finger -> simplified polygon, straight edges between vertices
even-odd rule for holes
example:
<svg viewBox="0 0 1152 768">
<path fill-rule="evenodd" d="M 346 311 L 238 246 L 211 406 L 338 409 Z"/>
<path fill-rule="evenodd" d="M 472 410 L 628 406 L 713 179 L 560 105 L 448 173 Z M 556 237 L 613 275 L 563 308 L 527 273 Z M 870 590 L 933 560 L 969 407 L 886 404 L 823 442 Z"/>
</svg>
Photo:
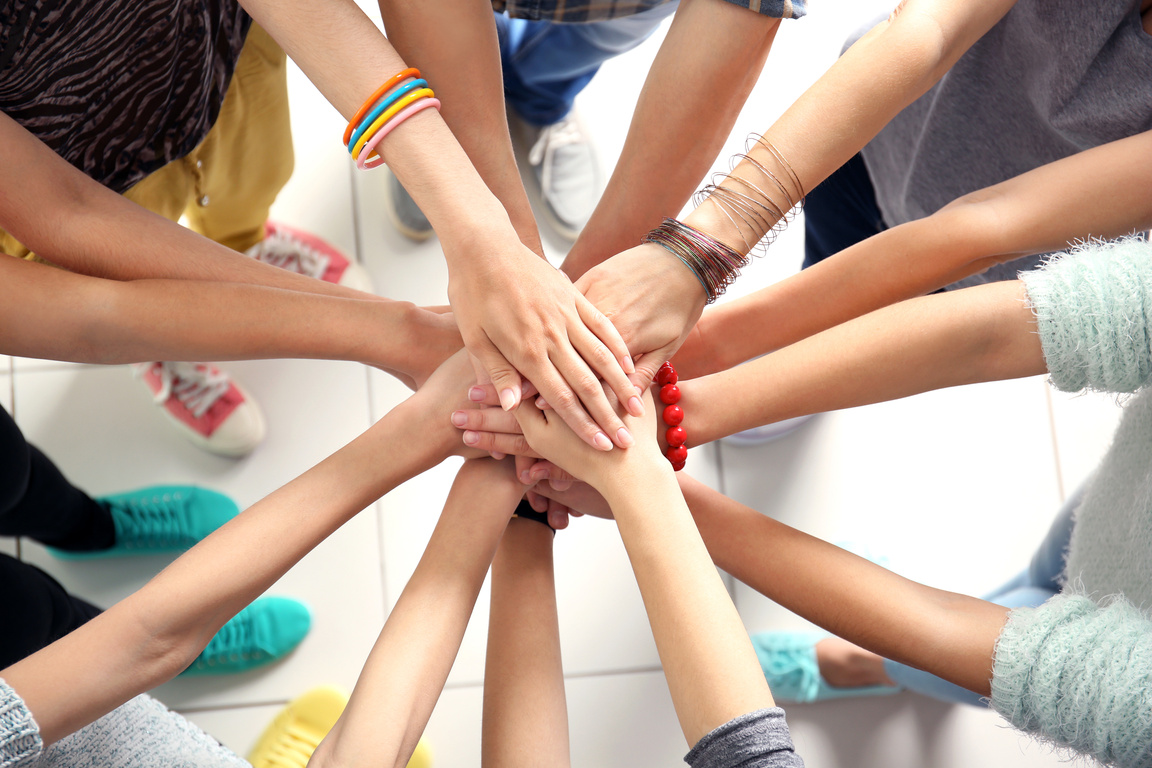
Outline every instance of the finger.
<svg viewBox="0 0 1152 768">
<path fill-rule="evenodd" d="M 605 344 L 587 329 L 574 329 L 570 337 L 575 350 L 598 376 L 604 380 L 620 402 L 625 404 L 626 410 L 632 415 L 638 417 L 643 415 L 644 409 L 639 390 L 634 386 L 621 366 L 618 359 L 613 358 L 613 354 Z"/>
<path fill-rule="evenodd" d="M 579 314 L 585 326 L 606 348 L 614 364 L 623 377 L 634 372 L 632 356 L 621 335 L 609 319 L 584 296 L 580 294 L 577 299 L 576 305 Z M 602 370 L 597 368 L 598 372 L 608 380 L 608 375 Z"/>
<path fill-rule="evenodd" d="M 503 453 L 498 451 L 491 451 L 490 455 L 494 460 L 498 461 L 503 460 L 507 455 Z"/>
<path fill-rule="evenodd" d="M 568 508 L 564 505 L 554 500 L 549 500 L 547 513 L 549 525 L 555 530 L 562 530 L 568 526 L 569 521 Z"/>
<path fill-rule="evenodd" d="M 540 458 L 531 448 L 523 435 L 513 435 L 465 430 L 462 436 L 463 441 L 468 447 L 484 451 Z"/>
<path fill-rule="evenodd" d="M 655 377 L 657 371 L 662 364 L 670 359 L 677 348 L 673 345 L 668 345 L 660 349 L 640 356 L 636 359 L 636 372 L 630 379 L 643 390 L 648 388 Z"/>
<path fill-rule="evenodd" d="M 519 373 L 506 359 L 492 343 L 486 339 L 482 344 L 478 344 L 475 353 L 487 374 L 497 394 L 499 404 L 503 410 L 508 411 L 515 409 L 519 404 L 522 397 L 521 378 Z"/>
<path fill-rule="evenodd" d="M 528 478 L 533 485 L 546 481 L 554 490 L 561 491 L 569 489 L 577 479 L 567 471 L 547 460 L 541 460 L 533 464 L 529 471 Z"/>
<path fill-rule="evenodd" d="M 539 462 L 539 461 L 530 457 L 522 456 L 517 456 L 515 460 L 515 469 L 516 477 L 525 485 L 530 485 L 529 477 L 531 468 Z"/>
<path fill-rule="evenodd" d="M 525 494 L 525 497 L 534 511 L 541 513 L 546 513 L 548 509 L 548 499 L 532 489 Z"/>
<path fill-rule="evenodd" d="M 622 428 L 631 440 L 620 419 L 610 408 L 599 381 L 572 348 L 568 346 L 567 354 L 563 356 L 565 372 L 551 366 L 537 374 L 532 375 L 543 396 L 552 408 L 578 437 L 596 449 L 604 451 L 612 450 L 614 443 L 609 434 L 617 435 Z M 592 418 L 585 409 L 585 402 L 591 402 Z M 522 409 L 541 414 L 539 409 Z"/>
<path fill-rule="evenodd" d="M 452 424 L 457 428 L 480 432 L 486 432 L 512 434 L 521 434 L 521 428 L 514 415 L 496 408 L 487 408 L 485 409 L 467 409 L 454 411 L 451 416 Z"/>
<path fill-rule="evenodd" d="M 552 408 L 577 434 L 582 436 L 592 445 L 602 450 L 610 450 L 614 444 L 622 448 L 629 448 L 635 441 L 605 394 L 605 388 L 572 346 L 554 350 L 551 357 L 554 365 L 569 386 L 555 394 L 548 391 L 544 383 L 539 382 L 544 398 Z M 592 432 L 590 440 L 582 429 L 590 418 L 600 429 Z"/>
<path fill-rule="evenodd" d="M 495 386 L 490 383 L 483 385 L 475 384 L 469 390 L 469 400 L 475 403 L 492 406 L 500 406 L 500 401 Z M 527 399 L 536 396 L 538 392 L 537 388 L 529 381 L 522 381 L 522 399 Z"/>
</svg>

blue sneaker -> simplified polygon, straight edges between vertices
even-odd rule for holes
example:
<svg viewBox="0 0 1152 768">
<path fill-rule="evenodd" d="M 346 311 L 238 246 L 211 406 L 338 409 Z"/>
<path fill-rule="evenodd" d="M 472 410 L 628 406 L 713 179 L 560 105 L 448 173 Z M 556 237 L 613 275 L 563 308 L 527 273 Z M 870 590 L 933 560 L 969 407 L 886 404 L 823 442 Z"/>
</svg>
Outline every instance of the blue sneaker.
<svg viewBox="0 0 1152 768">
<path fill-rule="evenodd" d="M 309 632 L 311 620 L 310 611 L 304 604 L 292 599 L 280 597 L 263 597 L 254 601 L 223 626 L 189 667 L 182 672 L 180 676 L 196 676 L 239 673 L 268 664 L 286 655 L 298 645 Z"/>
<path fill-rule="evenodd" d="M 752 635 L 751 640 L 774 699 L 778 702 L 807 703 L 825 700 L 858 696 L 884 695 L 900 692 L 901 688 L 897 686 L 832 687 L 820 675 L 815 648 L 819 641 L 829 636 L 826 632 L 804 632 L 778 631 Z"/>
<path fill-rule="evenodd" d="M 213 491 L 190 486 L 154 486 L 130 492 L 97 498 L 111 513 L 115 528 L 115 544 L 106 550 L 72 551 L 48 547 L 49 551 L 58 558 L 73 560 L 93 559 L 132 554 L 146 554 L 185 551 L 237 515 L 240 509 L 229 497 Z"/>
</svg>

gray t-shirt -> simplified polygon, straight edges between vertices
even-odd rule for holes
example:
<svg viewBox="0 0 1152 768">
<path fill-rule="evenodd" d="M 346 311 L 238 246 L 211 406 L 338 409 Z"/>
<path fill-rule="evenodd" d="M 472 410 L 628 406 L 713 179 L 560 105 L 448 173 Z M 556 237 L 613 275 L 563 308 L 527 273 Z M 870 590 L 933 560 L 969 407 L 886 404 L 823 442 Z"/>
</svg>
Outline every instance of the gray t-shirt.
<svg viewBox="0 0 1152 768">
<path fill-rule="evenodd" d="M 803 768 L 804 763 L 795 751 L 785 719 L 784 709 L 777 707 L 759 710 L 737 717 L 701 738 L 684 759 L 693 768 Z"/>
<path fill-rule="evenodd" d="M 1084 150 L 1152 129 L 1152 37 L 1142 30 L 1138 0 L 1019 0 L 1000 22 L 970 48 L 938 84 L 894 118 L 862 151 L 885 223 L 894 226 L 927 216 L 955 199 Z M 1019 269 L 1034 267 L 1039 256 L 1003 265 L 960 284 L 1012 278 Z M 1097 202 L 1085 199 L 1085 207 Z"/>
</svg>

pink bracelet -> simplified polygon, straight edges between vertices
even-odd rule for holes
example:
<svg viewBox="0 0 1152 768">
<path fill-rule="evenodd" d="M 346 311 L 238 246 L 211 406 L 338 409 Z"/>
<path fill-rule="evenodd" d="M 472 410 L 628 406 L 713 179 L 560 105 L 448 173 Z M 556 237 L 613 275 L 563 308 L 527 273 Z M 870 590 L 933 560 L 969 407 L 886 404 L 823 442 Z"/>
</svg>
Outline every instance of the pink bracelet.
<svg viewBox="0 0 1152 768">
<path fill-rule="evenodd" d="M 395 128 L 409 117 L 426 108 L 432 107 L 439 109 L 441 102 L 434 98 L 425 98 L 410 105 L 396 115 L 390 120 L 364 145 L 357 159 L 357 166 L 362 170 L 372 169 L 384 163 L 382 156 L 378 156 L 373 160 L 369 160 L 377 145 Z"/>
</svg>

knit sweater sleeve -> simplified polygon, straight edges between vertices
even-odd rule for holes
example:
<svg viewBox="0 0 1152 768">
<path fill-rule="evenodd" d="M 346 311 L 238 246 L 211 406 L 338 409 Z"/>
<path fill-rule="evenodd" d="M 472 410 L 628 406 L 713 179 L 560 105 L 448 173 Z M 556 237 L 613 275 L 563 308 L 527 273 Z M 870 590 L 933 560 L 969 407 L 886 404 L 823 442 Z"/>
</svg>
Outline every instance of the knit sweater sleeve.
<svg viewBox="0 0 1152 768">
<path fill-rule="evenodd" d="M 34 764 L 42 753 L 43 746 L 38 727 L 31 713 L 17 693 L 0 678 L 0 768 L 17 768 Z"/>
<path fill-rule="evenodd" d="M 1117 241 L 1088 243 L 1035 271 L 1020 273 L 1037 320 L 1044 355 L 1053 385 L 1066 392 L 1089 389 L 1113 392 L 1133 392 L 1152 381 L 1152 262 L 1152 244 L 1137 238 L 1128 238 Z"/>
<path fill-rule="evenodd" d="M 785 719 L 784 710 L 774 707 L 759 710 L 740 716 L 719 727 L 701 738 L 684 759 L 693 768 L 803 768 L 804 764 L 795 751 Z"/>
<path fill-rule="evenodd" d="M 1013 610 L 998 641 L 993 668 L 991 706 L 1015 726 L 1059 747 L 1069 748 L 1118 768 L 1147 768 L 1152 765 L 1152 669 L 1152 622 L 1123 597 L 1100 606 L 1083 595 L 1059 594 L 1038 607 Z"/>
</svg>

